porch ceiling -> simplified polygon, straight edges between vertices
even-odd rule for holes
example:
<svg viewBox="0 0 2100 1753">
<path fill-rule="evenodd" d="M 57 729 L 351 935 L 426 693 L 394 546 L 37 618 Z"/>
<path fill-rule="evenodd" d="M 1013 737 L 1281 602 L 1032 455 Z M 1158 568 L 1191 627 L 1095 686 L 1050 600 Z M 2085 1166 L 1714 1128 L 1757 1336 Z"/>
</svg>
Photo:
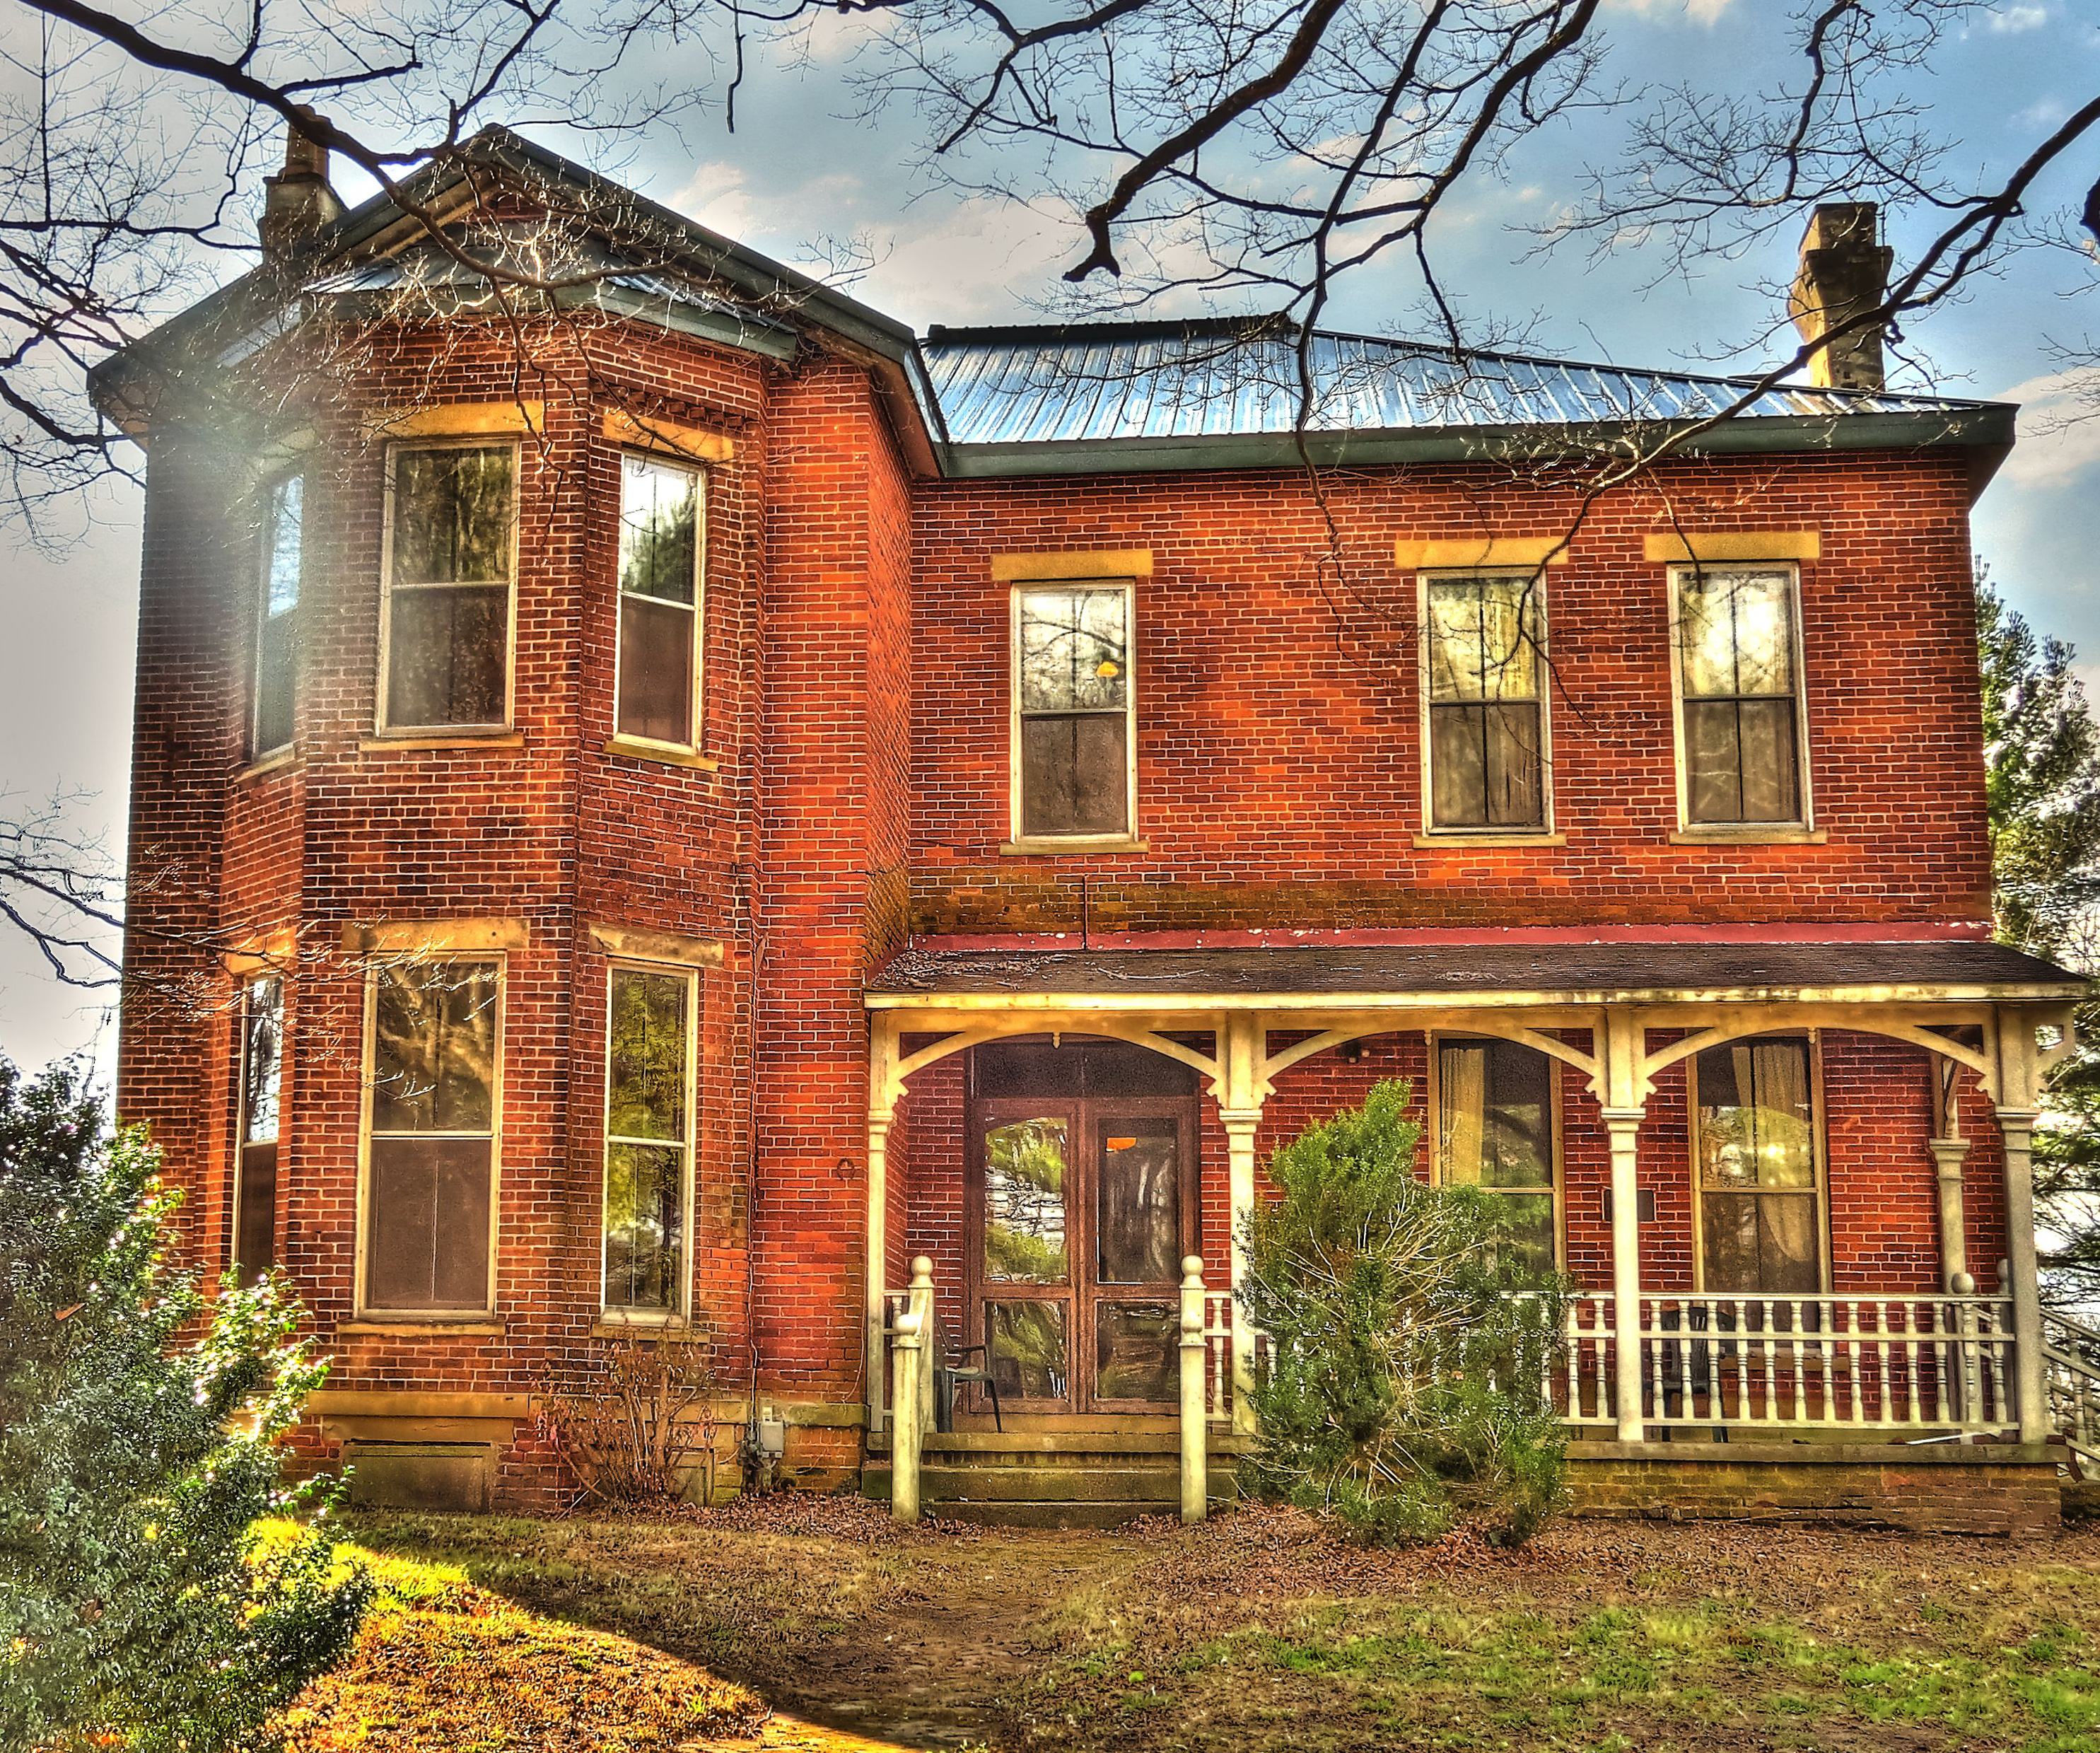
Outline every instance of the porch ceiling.
<svg viewBox="0 0 2100 1753">
<path fill-rule="evenodd" d="M 1782 1002 L 1992 1002 L 2077 1000 L 2088 983 L 2049 962 L 1994 942 L 1943 939 L 1903 942 L 1329 945 L 1245 948 L 902 952 L 867 982 L 866 1003 L 872 1009 L 1269 1009 L 1344 1002 L 1351 1009 L 1447 1007 L 1455 1000 L 1494 1005 Z"/>
</svg>

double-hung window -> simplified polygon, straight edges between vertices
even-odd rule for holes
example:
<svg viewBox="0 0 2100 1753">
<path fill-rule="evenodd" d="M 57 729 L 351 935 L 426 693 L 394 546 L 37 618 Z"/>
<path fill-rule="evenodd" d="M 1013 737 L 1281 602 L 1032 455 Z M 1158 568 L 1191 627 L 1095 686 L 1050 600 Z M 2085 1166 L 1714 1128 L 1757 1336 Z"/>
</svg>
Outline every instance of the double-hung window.
<svg viewBox="0 0 2100 1753">
<path fill-rule="evenodd" d="M 367 1310 L 420 1314 L 488 1313 L 492 1307 L 492 1260 L 498 1108 L 501 965 L 497 960 L 474 958 L 386 964 L 373 969 L 370 998 L 369 1118 L 364 1223 L 364 1305 Z"/>
<path fill-rule="evenodd" d="M 619 563 L 619 622 L 616 732 L 620 736 L 691 749 L 697 747 L 704 521 L 703 476 L 696 469 L 632 453 L 623 455 Z"/>
<path fill-rule="evenodd" d="M 1765 824 L 1798 825 L 1806 822 L 1796 581 L 1790 567 L 1679 567 L 1674 574 L 1679 666 L 1684 822 L 1692 828 Z"/>
<path fill-rule="evenodd" d="M 1547 826 L 1546 716 L 1542 688 L 1541 585 L 1536 575 L 1431 576 L 1424 581 L 1430 828 L 1447 831 L 1542 831 Z"/>
<path fill-rule="evenodd" d="M 603 1304 L 607 1310 L 673 1317 L 683 1313 L 688 1274 L 686 1247 L 692 1170 L 695 982 L 690 972 L 614 966 L 610 977 L 603 1220 Z"/>
<path fill-rule="evenodd" d="M 1018 840 L 1121 841 L 1133 834 L 1135 779 L 1135 686 L 1132 586 L 1120 582 L 1022 585 L 1014 591 L 1014 833 Z"/>
<path fill-rule="evenodd" d="M 298 618 L 302 590 L 304 476 L 294 475 L 277 481 L 269 490 L 263 510 L 254 662 L 250 690 L 249 756 L 257 760 L 289 746 L 295 737 Z"/>
<path fill-rule="evenodd" d="M 1483 1186 L 1499 1193 L 1510 1209 L 1513 1238 L 1526 1262 L 1539 1270 L 1553 1270 L 1558 1256 L 1558 1223 L 1555 1207 L 1554 1068 L 1549 1056 L 1520 1044 L 1492 1039 L 1445 1039 L 1437 1044 L 1438 1165 L 1445 1183 Z"/>
<path fill-rule="evenodd" d="M 1822 1288 L 1821 1225 L 1811 1052 L 1806 1039 L 1762 1037 L 1740 1040 L 1698 1053 L 1694 1069 L 1696 1111 L 1695 1174 L 1700 1219 L 1702 1289 L 1712 1292 L 1756 1291 L 1813 1294 Z"/>
<path fill-rule="evenodd" d="M 505 443 L 395 447 L 389 454 L 389 528 L 380 727 L 390 731 L 501 728 L 509 723 L 516 446 Z"/>
<path fill-rule="evenodd" d="M 246 982 L 240 991 L 240 1063 L 233 1207 L 232 1262 L 241 1285 L 249 1286 L 275 1266 L 285 987 L 281 975 L 264 974 Z"/>
</svg>

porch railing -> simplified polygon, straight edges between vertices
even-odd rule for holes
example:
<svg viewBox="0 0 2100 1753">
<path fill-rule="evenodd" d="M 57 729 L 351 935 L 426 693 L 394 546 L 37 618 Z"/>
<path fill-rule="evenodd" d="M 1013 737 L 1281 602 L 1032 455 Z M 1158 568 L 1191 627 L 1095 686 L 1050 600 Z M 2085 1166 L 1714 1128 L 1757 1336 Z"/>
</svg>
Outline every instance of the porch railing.
<svg viewBox="0 0 2100 1753">
<path fill-rule="evenodd" d="M 2063 1436 L 2071 1448 L 2084 1460 L 2100 1467 L 2100 1331 L 2049 1310 L 2043 1311 L 2043 1361 L 2044 1387 L 2050 1428 Z"/>
</svg>

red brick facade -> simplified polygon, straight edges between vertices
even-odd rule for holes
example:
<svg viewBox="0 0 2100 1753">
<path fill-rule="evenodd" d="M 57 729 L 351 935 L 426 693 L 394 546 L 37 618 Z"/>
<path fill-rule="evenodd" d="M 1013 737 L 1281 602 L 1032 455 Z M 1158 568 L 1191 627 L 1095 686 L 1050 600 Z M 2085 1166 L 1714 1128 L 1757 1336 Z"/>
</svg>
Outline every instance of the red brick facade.
<svg viewBox="0 0 2100 1753">
<path fill-rule="evenodd" d="M 595 1345 L 608 961 L 592 925 L 669 933 L 722 946 L 701 974 L 691 1300 L 726 1390 L 791 1408 L 790 1463 L 852 1466 L 862 1361 L 869 1079 L 864 982 L 913 935 L 1635 925 L 1979 933 L 1989 907 L 1964 461 L 1952 451 L 1785 454 L 1680 462 L 1591 506 L 1548 583 L 1555 844 L 1424 846 L 1414 573 L 1395 565 L 1395 541 L 1560 534 L 1578 510 L 1567 480 L 1485 463 L 1358 467 L 1326 481 L 1336 547 L 1303 475 L 1289 469 L 954 482 L 914 470 L 868 369 L 815 338 L 788 364 L 634 323 L 593 331 L 522 455 L 512 736 L 423 748 L 374 740 L 384 448 L 330 422 L 310 464 L 296 753 L 264 771 L 243 769 L 255 559 L 238 460 L 175 431 L 153 439 L 145 541 L 132 827 L 135 992 L 124 1034 L 119 1104 L 162 1146 L 198 1262 L 227 1258 L 236 1072 L 227 965 L 196 947 L 257 950 L 293 933 L 277 1252 L 336 1363 L 330 1394 L 376 1398 L 306 1433 L 315 1459 L 334 1459 L 344 1435 L 490 1434 L 504 1452 L 497 1495 L 522 1504 L 554 1483 L 522 1419 L 523 1396 Z M 391 921 L 518 922 L 505 961 L 495 1318 L 418 1331 L 355 1318 L 365 974 L 355 933 Z M 1798 844 L 1683 845 L 1677 827 L 1666 574 L 1643 544 L 1671 528 L 1815 532 L 1820 556 L 1801 564 L 1806 706 L 1818 834 Z M 1008 857 L 1008 605 L 995 554 L 1149 549 L 1136 589 L 1138 831 L 1143 851 Z M 683 766 L 611 751 L 619 446 L 602 425 L 611 408 L 639 407 L 730 441 L 708 476 L 702 748 Z M 1915 1044 L 1827 1031 L 1820 1048 L 1833 1289 L 1929 1290 L 1940 1284 L 1927 1054 Z M 885 1265 L 894 1285 L 923 1251 L 951 1290 L 963 1278 L 963 1061 L 919 1074 L 892 1129 Z M 1670 1291 L 1692 1284 L 1689 1146 L 1682 1066 L 1660 1080 L 1641 1138 L 1645 1283 Z M 454 339 L 410 342 L 354 381 L 351 409 L 505 404 L 518 393 L 506 355 Z M 1586 1285 L 1609 1286 L 1608 1163 L 1595 1097 L 1565 1068 L 1559 1088 L 1565 1267 Z M 1357 1058 L 1320 1055 L 1283 1076 L 1262 1118 L 1263 1153 L 1389 1075 L 1424 1087 L 1427 1046 L 1419 1030 L 1372 1036 Z M 1970 1098 L 1969 1269 L 1989 1286 L 2005 1247 L 2002 1188 L 1988 1108 Z M 1202 1249 L 1216 1283 L 1229 1259 L 1224 1135 L 1204 1104 Z M 454 1416 L 383 1397 L 462 1395 Z"/>
</svg>

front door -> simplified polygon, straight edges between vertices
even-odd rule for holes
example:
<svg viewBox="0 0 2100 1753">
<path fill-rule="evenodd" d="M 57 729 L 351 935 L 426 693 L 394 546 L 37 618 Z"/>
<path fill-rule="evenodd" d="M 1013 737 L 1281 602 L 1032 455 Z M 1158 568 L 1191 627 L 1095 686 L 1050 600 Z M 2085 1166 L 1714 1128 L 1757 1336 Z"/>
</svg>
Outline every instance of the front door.
<svg viewBox="0 0 2100 1753">
<path fill-rule="evenodd" d="M 1196 1181 L 1194 1081 L 1178 1063 L 1115 1042 L 1076 1042 L 1069 1046 L 1010 1043 L 973 1053 L 967 1208 L 975 1343 L 984 1344 L 1004 1403 L 1027 1411 L 1155 1413 L 1171 1409 L 1177 1394 L 1180 1261 L 1196 1241 Z"/>
</svg>

